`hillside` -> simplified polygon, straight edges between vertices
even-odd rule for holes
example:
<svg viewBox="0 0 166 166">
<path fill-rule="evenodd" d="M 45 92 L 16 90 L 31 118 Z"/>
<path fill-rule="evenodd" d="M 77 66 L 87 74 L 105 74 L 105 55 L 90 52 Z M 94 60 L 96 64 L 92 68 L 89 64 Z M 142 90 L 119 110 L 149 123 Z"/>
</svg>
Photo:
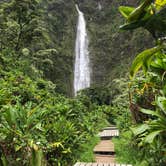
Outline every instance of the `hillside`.
<svg viewBox="0 0 166 166">
<path fill-rule="evenodd" d="M 55 3 L 51 3 L 48 9 L 48 16 L 50 25 L 48 28 L 52 27 L 53 30 L 57 30 L 52 39 L 53 40 L 57 40 L 59 44 L 55 44 L 55 47 L 58 48 L 58 57 L 54 59 L 53 68 L 53 73 L 56 73 L 58 68 L 60 78 L 50 77 L 52 81 L 58 84 L 59 80 L 65 87 L 61 87 L 65 93 L 71 94 L 72 88 L 74 55 L 75 39 L 77 19 L 77 13 L 75 8 L 75 4 L 79 4 L 80 8 L 84 14 L 87 22 L 87 28 L 89 36 L 90 44 L 89 48 L 90 54 L 91 63 L 92 71 L 91 77 L 93 84 L 108 84 L 115 78 L 122 77 L 127 72 L 132 60 L 138 52 L 142 51 L 145 47 L 149 47 L 153 44 L 153 40 L 148 32 L 141 29 L 134 32 L 124 32 L 119 30 L 119 25 L 123 24 L 123 20 L 118 11 L 118 6 L 122 4 L 126 4 L 132 5 L 131 1 L 127 1 L 124 3 L 124 1 L 112 2 L 105 0 L 101 1 L 94 1 L 96 0 L 88 1 L 77 1 L 73 2 L 65 1 L 58 1 Z M 61 57 L 61 63 L 56 63 L 60 59 L 56 59 Z M 99 9 L 99 5 L 101 5 L 101 9 Z M 61 64 L 58 66 L 56 65 Z"/>
</svg>

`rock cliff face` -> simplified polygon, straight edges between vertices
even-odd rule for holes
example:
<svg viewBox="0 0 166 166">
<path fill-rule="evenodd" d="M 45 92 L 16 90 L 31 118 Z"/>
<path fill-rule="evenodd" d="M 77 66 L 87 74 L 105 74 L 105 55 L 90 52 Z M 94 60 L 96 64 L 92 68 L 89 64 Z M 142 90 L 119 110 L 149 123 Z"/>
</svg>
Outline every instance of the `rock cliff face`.
<svg viewBox="0 0 166 166">
<path fill-rule="evenodd" d="M 144 46 L 149 47 L 152 43 L 149 34 L 141 29 L 134 32 L 123 32 L 119 30 L 119 26 L 123 23 L 123 19 L 119 13 L 118 8 L 121 5 L 132 5 L 132 6 L 136 5 L 137 1 L 110 1 L 106 0 L 98 1 L 89 1 L 77 1 L 82 9 L 86 16 L 88 29 L 90 38 L 90 52 L 92 68 L 93 73 L 92 78 L 94 84 L 106 84 L 110 82 L 113 78 L 123 77 L 125 72 L 127 72 L 131 62 L 135 55 L 139 52 L 144 49 Z"/>
<path fill-rule="evenodd" d="M 118 8 L 121 5 L 136 5 L 137 1 L 130 0 L 126 1 L 118 0 L 120 1 L 100 0 L 78 0 L 72 1 L 65 0 L 54 3 L 54 8 L 52 4 L 50 7 L 53 7 L 52 14 L 58 16 L 56 24 L 56 33 L 57 43 L 59 46 L 61 51 L 62 57 L 67 56 L 69 59 L 69 63 L 62 61 L 63 64 L 66 64 L 68 73 L 70 70 L 70 74 L 66 74 L 66 81 L 64 82 L 63 78 L 60 78 L 64 85 L 66 93 L 70 89 L 70 94 L 73 88 L 67 88 L 68 86 L 72 87 L 73 74 L 72 74 L 74 58 L 74 48 L 76 28 L 77 17 L 77 13 L 75 7 L 75 3 L 79 6 L 81 11 L 84 13 L 87 23 L 87 27 L 90 40 L 90 49 L 89 47 L 92 70 L 92 80 L 93 84 L 108 84 L 112 79 L 122 77 L 127 72 L 131 62 L 135 55 L 146 47 L 152 45 L 152 41 L 150 35 L 146 32 L 141 29 L 134 32 L 121 32 L 118 27 L 123 23 L 123 19 L 119 13 Z M 62 75 L 64 75 L 66 71 L 62 70 Z M 52 81 L 56 82 L 56 78 Z M 70 82 L 70 85 L 67 84 Z"/>
</svg>

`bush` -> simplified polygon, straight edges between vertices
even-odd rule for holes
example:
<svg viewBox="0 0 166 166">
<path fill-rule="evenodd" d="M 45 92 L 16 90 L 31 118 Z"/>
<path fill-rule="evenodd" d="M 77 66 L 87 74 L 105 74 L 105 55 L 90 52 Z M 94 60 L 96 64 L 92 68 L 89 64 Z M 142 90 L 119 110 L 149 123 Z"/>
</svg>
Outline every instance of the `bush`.
<svg viewBox="0 0 166 166">
<path fill-rule="evenodd" d="M 94 104 L 89 101 L 90 105 L 87 105 L 81 98 L 69 99 L 61 95 L 55 93 L 54 90 L 55 86 L 51 83 L 40 79 L 35 81 L 32 80 L 28 77 L 17 71 L 11 72 L 4 72 L 2 77 L 0 79 L 0 119 L 1 120 L 0 127 L 0 148 L 1 164 L 5 166 L 6 165 L 33 165 L 34 161 L 38 161 L 38 165 L 71 165 L 80 158 L 82 153 L 85 151 L 86 147 L 82 146 L 85 144 L 95 136 L 95 134 L 107 123 L 102 119 L 105 119 L 105 115 L 102 108 Z"/>
</svg>

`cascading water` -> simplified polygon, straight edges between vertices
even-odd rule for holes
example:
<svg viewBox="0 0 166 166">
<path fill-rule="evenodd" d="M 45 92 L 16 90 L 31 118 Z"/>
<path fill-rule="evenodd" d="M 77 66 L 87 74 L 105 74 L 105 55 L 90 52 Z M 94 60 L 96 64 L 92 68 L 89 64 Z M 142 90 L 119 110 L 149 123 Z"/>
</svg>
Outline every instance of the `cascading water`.
<svg viewBox="0 0 166 166">
<path fill-rule="evenodd" d="M 77 31 L 75 47 L 75 59 L 74 76 L 74 93 L 76 97 L 78 91 L 88 87 L 90 86 L 90 64 L 88 47 L 88 43 L 89 43 L 87 34 L 86 29 L 86 24 L 83 13 L 79 10 L 78 6 L 76 4 L 76 6 L 78 13 L 79 17 L 78 15 Z"/>
</svg>

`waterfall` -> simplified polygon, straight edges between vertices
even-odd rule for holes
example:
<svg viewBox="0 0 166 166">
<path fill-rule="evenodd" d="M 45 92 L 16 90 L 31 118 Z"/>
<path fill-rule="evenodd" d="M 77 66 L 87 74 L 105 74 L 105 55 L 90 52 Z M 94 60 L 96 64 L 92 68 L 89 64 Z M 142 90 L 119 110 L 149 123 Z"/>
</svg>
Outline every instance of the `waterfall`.
<svg viewBox="0 0 166 166">
<path fill-rule="evenodd" d="M 99 3 L 98 1 L 98 9 L 101 10 L 102 8 L 100 1 Z"/>
<path fill-rule="evenodd" d="M 74 75 L 74 93 L 76 97 L 78 91 L 88 87 L 90 86 L 90 64 L 88 47 L 88 43 L 89 43 L 87 34 L 86 29 L 86 24 L 85 20 L 84 15 L 79 9 L 77 5 L 76 6 L 78 13 L 77 31 L 75 46 L 75 58 Z"/>
</svg>

